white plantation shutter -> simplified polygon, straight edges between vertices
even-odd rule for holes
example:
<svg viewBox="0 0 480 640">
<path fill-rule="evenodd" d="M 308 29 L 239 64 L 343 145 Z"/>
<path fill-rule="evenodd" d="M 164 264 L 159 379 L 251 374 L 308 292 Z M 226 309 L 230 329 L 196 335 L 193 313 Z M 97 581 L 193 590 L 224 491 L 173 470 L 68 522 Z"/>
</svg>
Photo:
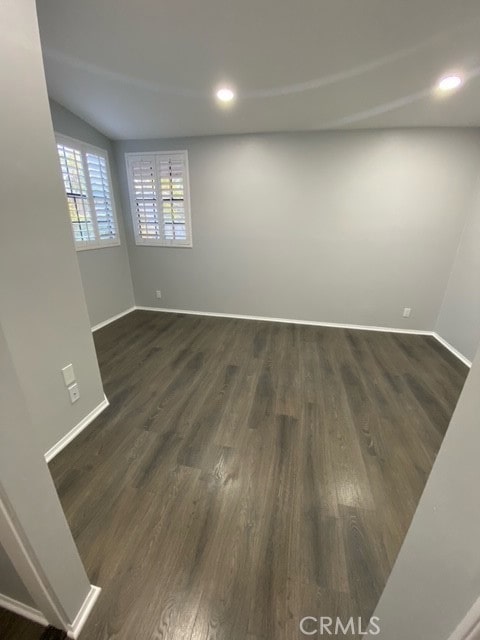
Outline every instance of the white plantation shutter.
<svg viewBox="0 0 480 640">
<path fill-rule="evenodd" d="M 157 200 L 156 167 L 155 158 L 153 155 L 150 157 L 140 157 L 133 159 L 130 164 L 130 174 L 129 179 L 130 191 L 132 202 L 132 211 L 136 237 L 148 241 L 154 242 L 161 239 Z"/>
<path fill-rule="evenodd" d="M 62 136 L 57 135 L 57 147 L 62 175 L 66 194 L 74 239 L 77 250 L 103 247 L 119 244 L 118 229 L 111 188 L 111 180 L 107 152 L 78 141 Z"/>
<path fill-rule="evenodd" d="M 192 241 L 188 181 L 188 160 L 186 151 L 176 151 L 145 154 L 127 154 L 127 166 L 133 219 L 137 244 L 182 247 L 192 247 Z"/>
<path fill-rule="evenodd" d="M 112 200 L 108 167 L 106 157 L 97 153 L 86 151 L 86 157 L 91 191 L 96 218 L 99 240 L 102 242 L 115 241 L 117 237 L 117 231 L 116 222 L 113 210 Z"/>
<path fill-rule="evenodd" d="M 75 242 L 89 244 L 95 242 L 95 231 L 90 208 L 81 152 L 78 150 L 62 144 L 57 144 L 60 163 L 67 199 L 71 223 Z"/>
<path fill-rule="evenodd" d="M 165 240 L 171 241 L 186 242 L 187 238 L 187 230 L 185 196 L 185 159 L 183 155 L 166 154 L 157 158 L 157 167 L 159 174 L 161 197 L 161 203 L 163 222 L 163 227 Z"/>
</svg>

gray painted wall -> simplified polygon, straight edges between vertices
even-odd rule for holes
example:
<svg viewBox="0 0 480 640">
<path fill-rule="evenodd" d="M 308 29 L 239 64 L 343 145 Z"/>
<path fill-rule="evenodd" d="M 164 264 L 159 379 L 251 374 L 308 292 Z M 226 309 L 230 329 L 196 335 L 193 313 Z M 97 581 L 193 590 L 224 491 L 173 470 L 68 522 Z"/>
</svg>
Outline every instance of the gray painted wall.
<svg viewBox="0 0 480 640">
<path fill-rule="evenodd" d="M 2 144 L 0 165 L 0 499 L 30 551 L 38 571 L 53 589 L 69 621 L 73 620 L 89 590 L 89 583 L 75 546 L 44 458 L 42 454 L 102 400 L 103 392 L 66 209 L 50 118 L 34 0 L 3 0 L 0 4 L 0 59 L 9 62 L 0 65 Z M 23 552 L 2 517 L 0 535 L 0 591 L 31 605 L 31 599 L 23 586 L 28 572 L 21 573 L 19 558 Z M 70 404 L 60 370 L 67 362 L 74 362 L 82 396 L 74 406 Z M 4 549 L 9 549 L 9 556 L 16 568 L 6 559 Z"/>
<path fill-rule="evenodd" d="M 121 245 L 119 246 L 77 252 L 77 256 L 90 320 L 92 326 L 102 322 L 133 306 L 134 302 L 134 297 L 124 230 L 122 210 L 115 167 L 112 154 L 112 145 L 110 140 L 87 123 L 51 99 L 50 107 L 54 131 L 104 149 L 108 152 L 109 156 L 113 186 L 113 193 L 119 226 Z"/>
<path fill-rule="evenodd" d="M 21 579 L 18 575 L 7 554 L 2 545 L 0 543 L 0 594 L 4 595 L 29 606 L 35 607 L 35 604 L 28 591 L 24 585 Z"/>
<path fill-rule="evenodd" d="M 436 330 L 439 334 L 468 358 L 472 360 L 480 341 L 480 183 L 479 183 L 458 249 L 443 303 L 436 326 Z"/>
<path fill-rule="evenodd" d="M 33 0 L 6 0 L 1 3 L 0 38 L 0 58 L 10 63 L 0 65 L 0 85 L 3 91 L 0 106 L 0 122 L 4 123 L 0 161 L 0 319 L 13 359 L 34 427 L 38 434 L 42 449 L 46 451 L 103 401 L 103 390 L 68 217 L 51 122 L 34 5 Z M 79 401 L 72 405 L 60 369 L 69 363 L 74 365 L 81 394 Z"/>
<path fill-rule="evenodd" d="M 382 633 L 376 637 L 386 640 L 446 640 L 480 595 L 480 514 L 478 508 L 478 488 L 480 484 L 480 467 L 478 457 L 480 444 L 480 351 L 478 351 L 448 430 L 405 540 L 375 613 L 381 620 Z"/>
<path fill-rule="evenodd" d="M 2 576 L 2 585 L 8 593 L 19 589 L 19 579 L 25 585 L 35 602 L 36 607 L 46 616 L 48 621 L 57 624 L 58 612 L 63 610 L 67 623 L 72 623 L 91 588 L 67 523 L 57 492 L 44 457 L 39 438 L 32 425 L 25 399 L 9 348 L 0 323 L 0 404 L 1 418 L 0 441 L 0 541 L 16 570 Z M 36 19 L 34 0 L 15 0 L 23 9 L 15 12 L 22 22 L 23 27 Z M 2 25 L 5 19 L 3 5 L 0 11 Z M 53 601 L 57 606 L 57 611 L 51 611 Z M 50 599 L 45 597 L 44 590 L 48 590 Z M 45 589 L 39 589 L 40 580 Z M 30 598 L 24 603 L 30 604 Z"/>
<path fill-rule="evenodd" d="M 116 142 L 115 147 L 125 215 L 132 277 L 137 305 L 392 327 L 430 330 L 434 328 L 480 166 L 480 131 L 442 130 L 332 132 Z M 187 149 L 189 154 L 193 236 L 193 249 L 142 247 L 134 245 L 126 180 L 124 152 Z M 410 319 L 401 318 L 406 305 L 414 310 Z M 162 300 L 155 299 L 156 289 L 162 290 Z"/>
</svg>

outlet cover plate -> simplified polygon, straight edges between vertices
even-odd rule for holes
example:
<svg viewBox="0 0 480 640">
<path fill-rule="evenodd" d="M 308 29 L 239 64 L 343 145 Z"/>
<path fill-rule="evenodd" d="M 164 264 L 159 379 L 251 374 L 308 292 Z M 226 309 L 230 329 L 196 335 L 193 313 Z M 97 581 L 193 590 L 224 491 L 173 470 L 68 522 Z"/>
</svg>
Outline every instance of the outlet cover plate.
<svg viewBox="0 0 480 640">
<path fill-rule="evenodd" d="M 77 383 L 75 383 L 68 387 L 68 389 L 69 393 L 71 402 L 72 404 L 76 402 L 80 397 L 80 393 L 79 388 Z"/>
<path fill-rule="evenodd" d="M 65 384 L 68 387 L 73 384 L 76 380 L 74 369 L 72 364 L 68 364 L 68 365 L 62 368 L 62 372 Z"/>
</svg>

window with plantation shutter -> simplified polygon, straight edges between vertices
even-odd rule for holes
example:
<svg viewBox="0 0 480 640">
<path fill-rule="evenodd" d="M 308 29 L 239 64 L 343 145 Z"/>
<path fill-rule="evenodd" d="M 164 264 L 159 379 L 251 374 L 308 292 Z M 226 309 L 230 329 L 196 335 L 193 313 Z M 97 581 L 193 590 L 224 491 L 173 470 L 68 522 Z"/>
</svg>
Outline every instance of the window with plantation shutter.
<svg viewBox="0 0 480 640">
<path fill-rule="evenodd" d="M 136 243 L 140 245 L 148 245 L 182 247 L 192 247 L 192 241 L 188 173 L 188 157 L 186 151 L 175 151 L 140 154 L 126 154 L 126 158 L 133 222 L 135 231 Z"/>
<path fill-rule="evenodd" d="M 66 195 L 74 239 L 77 250 L 99 248 L 120 244 L 119 239 L 117 222 L 111 188 L 111 180 L 107 152 L 76 140 L 57 135 L 57 148 Z"/>
</svg>

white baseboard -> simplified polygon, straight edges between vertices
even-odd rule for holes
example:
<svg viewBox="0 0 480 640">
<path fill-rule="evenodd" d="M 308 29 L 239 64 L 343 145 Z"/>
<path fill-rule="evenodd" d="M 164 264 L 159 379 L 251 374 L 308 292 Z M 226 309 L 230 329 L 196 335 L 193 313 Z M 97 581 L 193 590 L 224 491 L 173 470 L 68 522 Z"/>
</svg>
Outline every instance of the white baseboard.
<svg viewBox="0 0 480 640">
<path fill-rule="evenodd" d="M 474 640 L 479 637 L 480 631 L 480 597 L 474 603 L 464 618 L 449 637 L 448 640 Z"/>
<path fill-rule="evenodd" d="M 42 626 L 47 626 L 50 624 L 41 612 L 34 608 L 0 593 L 0 607 L 10 611 Z"/>
<path fill-rule="evenodd" d="M 422 335 L 432 335 L 432 331 L 396 328 L 366 325 L 347 324 L 324 322 L 309 320 L 290 319 L 282 318 L 246 315 L 199 311 L 175 309 L 141 306 L 136 306 L 135 309 L 140 310 L 205 316 L 250 320 L 304 325 L 359 330 Z"/>
<path fill-rule="evenodd" d="M 101 592 L 101 588 L 93 585 L 90 585 L 90 590 L 81 607 L 73 623 L 69 627 L 67 631 L 68 637 L 75 640 L 79 637 L 84 625 L 88 618 Z"/>
<path fill-rule="evenodd" d="M 440 335 L 435 332 L 432 332 L 431 335 L 447 349 L 468 367 L 470 368 L 472 366 L 472 362 L 462 354 L 444 339 Z"/>
<path fill-rule="evenodd" d="M 137 307 L 133 306 L 123 311 L 116 315 L 111 317 L 106 320 L 99 323 L 91 327 L 91 331 L 94 332 L 98 330 L 119 319 L 135 310 L 136 308 Z"/>
<path fill-rule="evenodd" d="M 103 410 L 109 406 L 108 398 L 104 395 L 104 400 L 86 416 L 64 436 L 45 453 L 45 459 L 47 463 L 49 462 L 85 429 Z"/>
<path fill-rule="evenodd" d="M 101 588 L 90 584 L 90 589 L 72 624 L 68 625 L 67 634 L 69 638 L 76 640 L 79 636 L 101 592 Z M 33 622 L 45 627 L 49 626 L 49 622 L 40 611 L 30 606 L 13 599 L 0 593 L 0 607 L 4 608 Z"/>
</svg>

